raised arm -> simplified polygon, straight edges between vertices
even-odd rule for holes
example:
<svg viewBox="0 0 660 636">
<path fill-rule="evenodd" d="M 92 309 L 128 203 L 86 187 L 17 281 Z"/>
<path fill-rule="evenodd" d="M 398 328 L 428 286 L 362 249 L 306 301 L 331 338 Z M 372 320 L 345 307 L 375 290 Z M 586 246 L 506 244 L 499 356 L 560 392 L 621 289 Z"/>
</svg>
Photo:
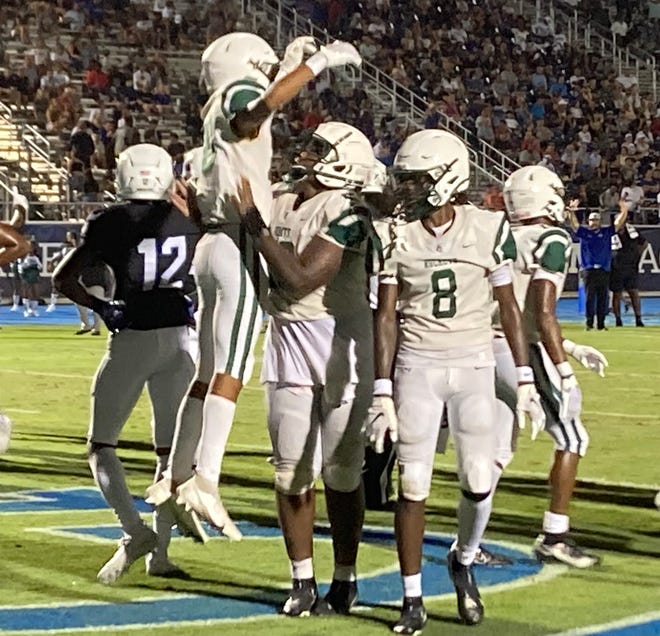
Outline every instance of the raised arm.
<svg viewBox="0 0 660 636">
<path fill-rule="evenodd" d="M 615 233 L 622 229 L 625 224 L 627 220 L 628 214 L 628 203 L 623 199 L 619 199 L 619 212 L 614 221 L 614 227 Z"/>
</svg>

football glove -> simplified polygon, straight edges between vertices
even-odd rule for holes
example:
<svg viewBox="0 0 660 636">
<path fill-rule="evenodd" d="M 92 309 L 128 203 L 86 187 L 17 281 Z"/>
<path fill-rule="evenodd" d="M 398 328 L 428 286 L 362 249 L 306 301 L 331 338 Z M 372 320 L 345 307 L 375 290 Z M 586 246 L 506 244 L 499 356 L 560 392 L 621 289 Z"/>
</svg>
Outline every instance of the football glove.
<svg viewBox="0 0 660 636">
<path fill-rule="evenodd" d="M 591 346 L 581 345 L 566 339 L 563 342 L 563 347 L 565 352 L 583 365 L 583 366 L 591 371 L 598 373 L 601 377 L 605 377 L 605 368 L 609 365 L 606 357 L 599 351 Z"/>
<path fill-rule="evenodd" d="M 12 423 L 9 417 L 4 414 L 0 414 L 0 454 L 4 453 L 8 450 L 10 442 L 11 436 L 12 427 Z"/>
<path fill-rule="evenodd" d="M 330 68 L 339 67 L 350 64 L 359 67 L 362 61 L 360 54 L 352 44 L 341 41 L 335 41 L 325 46 L 321 46 L 318 52 L 313 55 L 305 62 L 315 75 L 319 75 L 326 68 Z"/>
<path fill-rule="evenodd" d="M 383 453 L 385 448 L 385 441 L 388 434 L 393 444 L 398 440 L 398 420 L 393 400 L 390 396 L 385 396 L 375 395 L 371 406 L 369 409 L 365 426 L 365 435 L 369 443 L 377 454 Z"/>
<path fill-rule="evenodd" d="M 543 409 L 538 391 L 533 383 L 524 383 L 518 385 L 516 396 L 517 397 L 516 410 L 518 429 L 525 429 L 525 415 L 529 415 L 531 422 L 531 439 L 535 440 L 539 432 L 544 429 L 546 417 Z"/>
<path fill-rule="evenodd" d="M 283 76 L 291 72 L 301 64 L 306 55 L 311 55 L 317 52 L 317 48 L 314 37 L 310 36 L 302 36 L 294 39 L 286 48 L 279 70 L 279 76 Z"/>
<path fill-rule="evenodd" d="M 100 315 L 106 326 L 111 333 L 117 333 L 129 326 L 129 321 L 126 312 L 126 303 L 121 300 L 114 300 L 110 301 L 98 300 L 91 308 Z"/>
<path fill-rule="evenodd" d="M 571 395 L 578 386 L 577 380 L 574 374 L 571 366 L 569 362 L 563 362 L 555 366 L 556 367 L 561 379 L 561 398 L 559 413 L 559 418 L 561 422 L 566 422 L 570 419 L 569 414 L 571 399 Z"/>
</svg>

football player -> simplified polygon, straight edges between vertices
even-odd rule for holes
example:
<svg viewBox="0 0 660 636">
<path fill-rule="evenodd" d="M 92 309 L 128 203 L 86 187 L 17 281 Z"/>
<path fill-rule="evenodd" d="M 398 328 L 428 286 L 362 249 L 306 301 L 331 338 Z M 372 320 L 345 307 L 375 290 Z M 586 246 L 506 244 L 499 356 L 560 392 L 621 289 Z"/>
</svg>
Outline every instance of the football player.
<svg viewBox="0 0 660 636">
<path fill-rule="evenodd" d="M 569 504 L 575 484 L 579 460 L 587 451 L 589 436 L 581 420 L 581 393 L 567 355 L 603 376 L 608 360 L 594 348 L 577 344 L 563 337 L 556 315 L 556 302 L 562 292 L 571 251 L 571 237 L 560 225 L 564 219 L 564 186 L 556 174 L 542 166 L 526 166 L 512 173 L 504 186 L 504 197 L 518 251 L 514 267 L 514 286 L 517 301 L 524 315 L 530 362 L 546 416 L 545 429 L 554 440 L 555 452 L 549 478 L 551 494 L 550 505 L 543 518 L 543 533 L 537 538 L 534 549 L 538 558 L 544 561 L 559 561 L 580 569 L 596 565 L 600 559 L 574 544 L 567 536 L 569 529 Z M 497 380 L 503 393 L 514 387 L 516 378 L 512 356 L 505 339 L 495 337 L 494 347 L 497 364 Z M 497 462 L 501 470 L 512 460 L 511 443 L 514 417 L 503 408 L 500 413 Z M 533 427 L 532 438 L 541 430 Z"/>
<path fill-rule="evenodd" d="M 152 432 L 157 459 L 155 480 L 159 479 L 167 464 L 179 406 L 193 377 L 194 365 L 189 350 L 190 303 L 185 294 L 194 250 L 200 234 L 198 226 L 169 202 L 173 179 L 171 158 L 164 149 L 150 144 L 138 144 L 122 152 L 118 158 L 116 174 L 116 194 L 122 202 L 95 213 L 87 220 L 80 245 L 67 255 L 54 273 L 54 287 L 74 302 L 92 309 L 100 315 L 111 332 L 108 351 L 97 370 L 92 389 L 92 409 L 89 435 L 89 463 L 98 487 L 119 518 L 124 535 L 115 554 L 99 571 L 97 579 L 106 585 L 115 582 L 138 558 L 147 555 L 147 573 L 159 576 L 180 576 L 183 572 L 168 560 L 167 552 L 173 523 L 186 524 L 186 531 L 195 532 L 194 523 L 169 502 L 155 508 L 152 531 L 144 524 L 133 502 L 116 449 L 121 431 L 146 385 L 151 401 L 153 415 Z M 116 288 L 113 299 L 103 299 L 90 294 L 80 279 L 86 270 L 106 267 L 113 272 Z"/>
<path fill-rule="evenodd" d="M 162 502 L 175 488 L 180 502 L 201 515 L 231 538 L 240 539 L 241 535 L 227 514 L 218 493 L 221 466 L 240 391 L 252 374 L 254 360 L 253 351 L 261 325 L 260 294 L 265 293 L 267 286 L 257 253 L 241 226 L 235 199 L 240 174 L 249 180 L 256 204 L 267 216 L 272 200 L 269 178 L 272 154 L 270 127 L 273 113 L 295 96 L 303 86 L 326 68 L 362 63 L 354 46 L 344 42 L 336 42 L 323 46 L 303 63 L 304 56 L 315 50 L 312 37 L 298 38 L 288 46 L 281 65 L 271 46 L 256 34 L 230 33 L 214 41 L 203 53 L 201 80 L 211 95 L 202 112 L 204 119 L 204 138 L 201 176 L 195 181 L 196 197 L 193 204 L 201 216 L 204 232 L 196 251 L 194 262 L 199 304 L 199 354 L 195 380 L 184 403 L 171 474 L 148 493 L 150 502 Z M 196 471 L 191 475 L 193 458 L 198 447 Z"/>
<path fill-rule="evenodd" d="M 347 614 L 357 598 L 356 560 L 364 513 L 364 499 L 361 478 L 364 450 L 362 429 L 373 391 L 372 318 L 366 292 L 366 247 L 371 227 L 369 217 L 354 208 L 351 193 L 367 184 L 375 159 L 369 140 L 357 129 L 341 122 L 326 122 L 319 126 L 291 172 L 298 175 L 291 192 L 277 192 L 270 213 L 270 227 L 266 226 L 248 191 L 239 195 L 247 227 L 269 266 L 271 281 L 268 306 L 271 318 L 267 332 L 262 375 L 268 394 L 268 427 L 273 447 L 277 508 L 291 567 L 292 589 L 281 613 L 291 616 L 337 613 Z M 335 557 L 333 580 L 327 595 L 319 600 L 313 565 L 313 528 L 315 512 L 315 480 L 322 475 Z"/>
<path fill-rule="evenodd" d="M 490 304 L 492 295 L 498 302 L 506 335 L 510 342 L 517 369 L 517 411 L 523 426 L 526 411 L 534 418 L 543 417 L 528 361 L 521 314 L 514 297 L 510 265 L 516 256 L 516 248 L 505 214 L 484 211 L 467 203 L 470 169 L 468 149 L 458 137 L 440 130 L 424 130 L 409 136 L 396 154 L 393 166 L 395 194 L 407 223 L 392 225 L 382 231 L 384 261 L 379 277 L 378 300 L 375 322 L 375 374 L 374 397 L 367 424 L 368 439 L 379 450 L 388 434 L 395 443 L 400 477 L 399 500 L 395 515 L 395 526 L 404 597 L 400 619 L 393 627 L 394 633 L 417 634 L 427 621 L 422 599 L 421 570 L 425 501 L 430 491 L 436 443 L 445 409 L 456 449 L 461 496 L 458 511 L 458 536 L 447 557 L 449 573 L 455 587 L 460 618 L 468 625 L 481 622 L 484 610 L 471 567 L 489 518 L 495 443 L 495 397 Z"/>
<path fill-rule="evenodd" d="M 4 223 L 0 222 L 0 267 L 13 263 L 28 254 L 30 248 L 30 244 L 20 232 L 10 223 Z M 8 449 L 11 435 L 12 423 L 10 419 L 7 415 L 0 413 L 0 454 L 5 453 Z M 27 199 L 15 190 L 13 205 L 15 211 L 15 215 L 26 215 L 28 208 Z"/>
</svg>

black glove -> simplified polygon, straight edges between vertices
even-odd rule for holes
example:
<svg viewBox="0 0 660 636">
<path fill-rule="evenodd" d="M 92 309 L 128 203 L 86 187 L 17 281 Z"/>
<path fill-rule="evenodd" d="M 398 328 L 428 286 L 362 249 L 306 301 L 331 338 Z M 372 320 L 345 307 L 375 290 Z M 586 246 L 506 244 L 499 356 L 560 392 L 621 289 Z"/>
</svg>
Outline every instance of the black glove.
<svg viewBox="0 0 660 636">
<path fill-rule="evenodd" d="M 130 325 L 126 314 L 126 304 L 123 300 L 114 301 L 107 301 L 96 299 L 91 307 L 95 312 L 99 314 L 110 332 L 117 333 Z"/>
</svg>

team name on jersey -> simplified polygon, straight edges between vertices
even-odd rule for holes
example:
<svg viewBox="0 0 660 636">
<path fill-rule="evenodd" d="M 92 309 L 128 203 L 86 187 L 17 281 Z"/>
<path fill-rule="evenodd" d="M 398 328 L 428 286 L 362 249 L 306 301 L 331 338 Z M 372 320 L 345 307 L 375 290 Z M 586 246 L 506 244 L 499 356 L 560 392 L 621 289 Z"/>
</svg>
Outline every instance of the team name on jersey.
<svg viewBox="0 0 660 636">
<path fill-rule="evenodd" d="M 433 269 L 439 266 L 445 265 L 454 262 L 449 260 L 428 259 L 424 259 L 424 269 Z"/>
<path fill-rule="evenodd" d="M 291 237 L 291 228 L 287 227 L 279 226 L 275 226 L 272 232 L 276 238 L 282 238 L 287 239 Z"/>
</svg>

